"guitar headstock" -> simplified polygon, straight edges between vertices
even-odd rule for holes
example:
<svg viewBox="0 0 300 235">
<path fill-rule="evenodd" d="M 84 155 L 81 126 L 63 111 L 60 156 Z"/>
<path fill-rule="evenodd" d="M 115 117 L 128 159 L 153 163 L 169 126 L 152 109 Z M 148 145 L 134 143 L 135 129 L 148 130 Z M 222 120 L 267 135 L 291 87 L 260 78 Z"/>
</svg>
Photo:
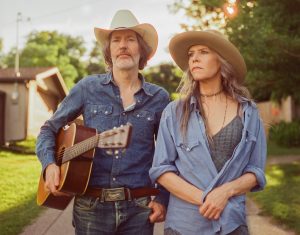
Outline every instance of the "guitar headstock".
<svg viewBox="0 0 300 235">
<path fill-rule="evenodd" d="M 99 137 L 98 146 L 96 147 L 108 149 L 117 148 L 125 148 L 128 146 L 130 139 L 131 135 L 132 125 L 128 123 L 128 124 L 120 126 L 121 127 L 114 128 L 110 130 L 100 133 Z"/>
</svg>

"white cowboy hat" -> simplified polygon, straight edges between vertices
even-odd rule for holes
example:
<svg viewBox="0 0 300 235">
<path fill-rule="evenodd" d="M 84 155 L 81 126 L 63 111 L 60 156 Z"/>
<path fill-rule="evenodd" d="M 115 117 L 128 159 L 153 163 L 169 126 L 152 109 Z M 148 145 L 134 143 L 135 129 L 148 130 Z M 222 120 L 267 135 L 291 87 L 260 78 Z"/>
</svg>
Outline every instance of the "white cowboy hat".
<svg viewBox="0 0 300 235">
<path fill-rule="evenodd" d="M 204 31 L 193 31 L 185 32 L 178 34 L 172 38 L 169 44 L 169 50 L 172 57 L 177 65 L 184 71 L 188 69 L 188 51 L 191 46 L 196 45 L 204 45 L 215 51 L 220 55 L 228 62 L 232 65 L 237 75 L 238 82 L 242 83 L 246 75 L 247 71 L 246 65 L 244 59 L 237 48 L 222 34 L 220 32 L 213 30 L 208 30 Z"/>
<path fill-rule="evenodd" d="M 147 44 L 152 50 L 148 58 L 148 60 L 154 55 L 157 48 L 158 42 L 158 36 L 157 32 L 154 27 L 150 24 L 146 23 L 140 24 L 139 23 L 135 16 L 133 15 L 131 11 L 127 10 L 120 10 L 115 13 L 115 14 L 111 22 L 110 28 L 108 29 L 98 28 L 94 27 L 94 32 L 97 40 L 100 44 L 103 47 L 106 41 L 108 40 L 110 33 L 116 30 L 120 30 L 129 29 L 134 31 L 140 35 Z"/>
</svg>

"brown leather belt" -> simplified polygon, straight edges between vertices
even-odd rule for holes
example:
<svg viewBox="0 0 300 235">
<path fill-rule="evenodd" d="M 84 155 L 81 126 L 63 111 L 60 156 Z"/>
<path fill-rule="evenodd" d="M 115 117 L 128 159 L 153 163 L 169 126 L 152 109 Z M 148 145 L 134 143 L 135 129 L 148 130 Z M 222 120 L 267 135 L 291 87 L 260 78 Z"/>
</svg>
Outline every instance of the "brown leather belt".
<svg viewBox="0 0 300 235">
<path fill-rule="evenodd" d="M 98 198 L 103 202 L 104 201 L 109 201 L 113 202 L 116 201 L 131 200 L 137 198 L 149 196 L 154 196 L 158 194 L 159 190 L 155 188 L 147 188 L 149 187 L 132 189 L 122 187 L 118 188 L 108 188 L 106 189 L 104 188 L 88 187 L 84 194 L 82 195 L 87 196 Z"/>
</svg>

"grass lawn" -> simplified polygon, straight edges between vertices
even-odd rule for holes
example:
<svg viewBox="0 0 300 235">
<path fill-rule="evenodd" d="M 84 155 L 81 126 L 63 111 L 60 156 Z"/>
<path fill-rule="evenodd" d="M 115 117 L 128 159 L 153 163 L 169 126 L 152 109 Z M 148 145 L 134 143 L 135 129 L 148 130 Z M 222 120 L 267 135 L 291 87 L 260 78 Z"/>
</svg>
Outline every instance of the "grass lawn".
<svg viewBox="0 0 300 235">
<path fill-rule="evenodd" d="M 292 164 L 288 164 L 276 165 L 268 166 L 266 170 L 267 185 L 264 191 L 257 193 L 248 194 L 261 206 L 263 214 L 271 215 L 279 224 L 283 224 L 297 232 L 297 234 L 300 234 L 300 196 L 300 163 L 296 163 Z"/>
<path fill-rule="evenodd" d="M 268 156 L 272 156 L 277 157 L 291 155 L 300 155 L 300 147 L 283 147 L 279 146 L 276 144 L 270 141 L 269 141 L 267 146 L 268 148 Z"/>
<path fill-rule="evenodd" d="M 36 196 L 38 181 L 41 169 L 41 167 L 35 155 L 15 153 L 0 149 L 0 162 L 1 160 L 0 169 L 0 233 L 4 235 L 16 235 L 20 233 L 24 227 L 30 223 L 43 209 L 36 205 Z"/>
</svg>

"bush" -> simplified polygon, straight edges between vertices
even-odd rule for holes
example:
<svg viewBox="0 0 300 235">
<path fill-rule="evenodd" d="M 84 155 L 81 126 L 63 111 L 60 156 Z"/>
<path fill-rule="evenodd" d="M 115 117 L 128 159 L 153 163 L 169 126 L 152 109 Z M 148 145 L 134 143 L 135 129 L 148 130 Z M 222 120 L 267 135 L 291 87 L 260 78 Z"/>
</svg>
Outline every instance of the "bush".
<svg viewBox="0 0 300 235">
<path fill-rule="evenodd" d="M 274 125 L 270 128 L 269 135 L 270 140 L 274 141 L 277 144 L 282 146 L 291 147 L 295 147 L 300 146 L 300 121 L 296 121 L 287 123 L 282 121 L 283 122 L 277 123 L 279 124 Z"/>
</svg>

